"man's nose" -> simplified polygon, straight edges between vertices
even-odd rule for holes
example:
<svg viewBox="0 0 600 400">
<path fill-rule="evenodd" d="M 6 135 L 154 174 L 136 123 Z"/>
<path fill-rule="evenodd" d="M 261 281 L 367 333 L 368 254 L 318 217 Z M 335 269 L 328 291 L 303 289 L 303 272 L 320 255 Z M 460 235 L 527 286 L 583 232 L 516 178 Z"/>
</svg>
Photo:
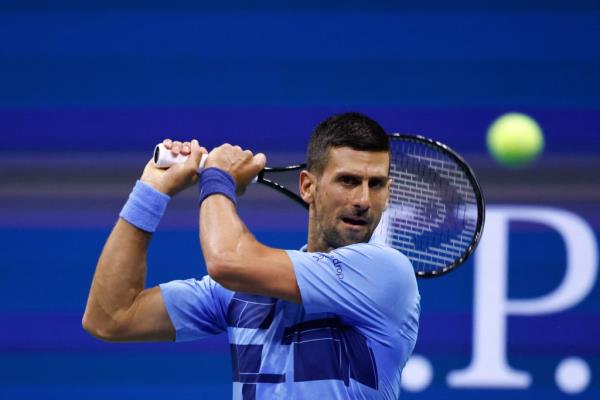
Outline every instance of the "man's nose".
<svg viewBox="0 0 600 400">
<path fill-rule="evenodd" d="M 354 201 L 354 207 L 359 209 L 362 211 L 367 211 L 370 207 L 370 190 L 368 182 L 363 182 L 363 184 L 356 188 L 356 191 Z"/>
</svg>

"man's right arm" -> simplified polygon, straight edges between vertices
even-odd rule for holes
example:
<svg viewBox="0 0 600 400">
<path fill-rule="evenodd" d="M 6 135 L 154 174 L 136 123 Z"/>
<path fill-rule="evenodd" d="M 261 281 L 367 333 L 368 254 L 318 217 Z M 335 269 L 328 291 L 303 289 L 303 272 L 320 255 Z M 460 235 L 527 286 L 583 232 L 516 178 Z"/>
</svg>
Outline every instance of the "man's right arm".
<svg viewBox="0 0 600 400">
<path fill-rule="evenodd" d="M 107 341 L 175 341 L 176 334 L 159 287 L 145 289 L 147 251 L 152 234 L 120 218 L 110 235 L 100 256 L 92 283 L 82 323 L 85 330 L 94 336 Z M 140 180 L 163 195 L 171 196 L 197 182 L 196 173 L 202 154 L 207 152 L 196 141 L 181 143 L 166 140 L 165 144 L 175 154 L 181 153 L 190 156 L 185 163 L 175 165 L 166 170 L 160 170 L 149 161 Z"/>
<path fill-rule="evenodd" d="M 94 336 L 107 341 L 174 341 L 175 331 L 166 310 L 159 287 L 144 289 L 146 273 L 146 256 L 151 234 L 143 231 L 120 218 L 107 241 L 98 262 L 89 295 L 83 321 L 83 328 Z"/>
</svg>

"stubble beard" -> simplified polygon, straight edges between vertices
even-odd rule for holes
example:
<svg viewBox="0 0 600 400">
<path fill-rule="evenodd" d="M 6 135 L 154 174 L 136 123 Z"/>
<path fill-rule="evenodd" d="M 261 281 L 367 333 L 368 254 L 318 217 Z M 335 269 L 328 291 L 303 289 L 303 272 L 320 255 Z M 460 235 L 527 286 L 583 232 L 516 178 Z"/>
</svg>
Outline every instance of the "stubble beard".
<svg viewBox="0 0 600 400">
<path fill-rule="evenodd" d="M 337 248 L 359 243 L 365 243 L 369 242 L 377 225 L 372 222 L 368 227 L 363 235 L 357 233 L 353 234 L 349 231 L 347 236 L 342 231 L 343 229 L 340 225 L 341 221 L 338 217 L 333 221 L 331 226 L 324 226 L 322 222 L 318 220 L 322 214 L 323 216 L 323 210 L 315 207 L 315 216 L 317 223 L 317 228 L 320 245 L 320 247 L 324 249 L 320 251 L 330 251 Z"/>
<path fill-rule="evenodd" d="M 321 226 L 321 234 L 326 247 L 330 250 L 358 243 L 367 243 L 371 238 L 374 231 L 375 227 L 370 226 L 365 230 L 364 234 L 347 232 L 347 234 L 340 231 L 344 228 L 339 227 L 339 222 L 337 221 L 330 227 L 325 227 Z"/>
</svg>

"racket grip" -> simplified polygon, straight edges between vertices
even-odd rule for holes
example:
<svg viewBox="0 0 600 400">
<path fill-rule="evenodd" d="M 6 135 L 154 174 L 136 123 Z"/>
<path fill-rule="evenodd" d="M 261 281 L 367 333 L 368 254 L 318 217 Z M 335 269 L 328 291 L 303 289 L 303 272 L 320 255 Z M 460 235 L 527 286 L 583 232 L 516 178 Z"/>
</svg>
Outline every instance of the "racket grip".
<svg viewBox="0 0 600 400">
<path fill-rule="evenodd" d="M 154 152 L 153 161 L 156 167 L 163 169 L 168 168 L 174 164 L 183 163 L 187 160 L 188 156 L 180 154 L 176 155 L 176 156 L 172 154 L 170 150 L 165 147 L 161 142 L 160 144 L 156 145 Z M 204 168 L 205 163 L 208 158 L 208 154 L 203 154 L 200 163 L 198 167 L 198 171 Z M 258 179 L 256 175 L 250 183 L 256 183 Z"/>
<path fill-rule="evenodd" d="M 184 163 L 189 157 L 181 154 L 176 155 L 176 156 L 172 154 L 170 150 L 165 147 L 161 142 L 160 144 L 156 145 L 154 152 L 153 160 L 156 167 L 164 169 L 168 168 L 175 164 Z M 203 154 L 198 168 L 199 170 L 203 168 L 205 164 L 209 154 Z"/>
</svg>

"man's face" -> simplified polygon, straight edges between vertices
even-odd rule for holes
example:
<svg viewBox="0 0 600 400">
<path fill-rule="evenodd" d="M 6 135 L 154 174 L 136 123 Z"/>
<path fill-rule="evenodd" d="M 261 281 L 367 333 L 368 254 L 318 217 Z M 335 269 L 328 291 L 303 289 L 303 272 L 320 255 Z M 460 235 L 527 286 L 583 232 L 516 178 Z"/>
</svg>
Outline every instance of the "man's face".
<svg viewBox="0 0 600 400">
<path fill-rule="evenodd" d="M 321 175 L 316 177 L 316 185 L 314 195 L 314 213 L 316 233 L 319 242 L 327 248 L 336 248 L 360 242 L 368 242 L 380 219 L 387 202 L 390 181 L 388 173 L 389 163 L 389 155 L 387 151 L 378 152 L 360 151 L 345 147 L 329 149 L 328 160 Z"/>
</svg>

